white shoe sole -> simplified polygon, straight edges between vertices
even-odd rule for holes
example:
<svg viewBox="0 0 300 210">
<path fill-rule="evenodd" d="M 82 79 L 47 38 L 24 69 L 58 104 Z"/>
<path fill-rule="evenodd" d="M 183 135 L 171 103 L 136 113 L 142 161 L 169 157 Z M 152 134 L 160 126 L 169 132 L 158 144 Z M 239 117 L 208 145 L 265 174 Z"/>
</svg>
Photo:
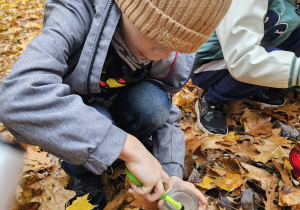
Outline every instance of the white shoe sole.
<svg viewBox="0 0 300 210">
<path fill-rule="evenodd" d="M 286 102 L 286 100 L 284 100 L 284 103 L 280 105 L 273 105 L 264 103 L 251 100 L 247 99 L 244 99 L 242 100 L 251 105 L 253 105 L 255 103 L 261 104 L 260 105 L 264 108 L 277 108 L 283 106 Z"/>
</svg>

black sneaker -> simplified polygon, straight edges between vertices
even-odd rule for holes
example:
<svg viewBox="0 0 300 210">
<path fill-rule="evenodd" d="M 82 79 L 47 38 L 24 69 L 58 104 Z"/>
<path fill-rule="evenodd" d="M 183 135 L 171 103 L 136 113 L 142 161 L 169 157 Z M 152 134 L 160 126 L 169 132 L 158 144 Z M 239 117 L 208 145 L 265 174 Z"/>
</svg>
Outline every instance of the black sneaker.
<svg viewBox="0 0 300 210">
<path fill-rule="evenodd" d="M 262 107 L 267 108 L 276 108 L 284 105 L 286 101 L 285 101 L 284 97 L 283 97 L 277 93 L 269 89 L 265 88 L 262 89 L 254 95 L 249 97 L 249 98 L 243 100 L 251 104 L 255 103 L 255 102 L 260 104 Z"/>
<path fill-rule="evenodd" d="M 202 132 L 207 132 L 207 131 L 211 134 L 223 135 L 227 135 L 228 131 L 227 125 L 226 122 L 226 116 L 224 112 L 222 110 L 222 106 L 220 103 L 208 102 L 206 101 L 200 96 L 195 105 L 195 109 L 197 116 L 197 124 L 199 128 Z"/>
<path fill-rule="evenodd" d="M 76 192 L 77 196 L 70 201 L 72 202 L 78 198 L 76 197 L 81 197 L 89 193 L 88 199 L 91 204 L 95 206 L 96 207 L 92 210 L 102 210 L 105 208 L 106 204 L 106 197 L 102 187 L 101 181 L 101 177 L 96 175 L 91 176 L 87 175 L 79 175 L 73 176 L 75 175 L 70 175 L 70 177 L 68 185 L 68 189 L 73 190 Z"/>
</svg>

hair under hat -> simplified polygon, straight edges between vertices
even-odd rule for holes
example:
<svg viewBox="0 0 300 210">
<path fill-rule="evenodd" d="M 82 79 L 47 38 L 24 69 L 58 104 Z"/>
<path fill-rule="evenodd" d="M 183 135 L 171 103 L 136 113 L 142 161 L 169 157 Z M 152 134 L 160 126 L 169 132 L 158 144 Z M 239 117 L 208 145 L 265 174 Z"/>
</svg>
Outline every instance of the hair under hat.
<svg viewBox="0 0 300 210">
<path fill-rule="evenodd" d="M 156 41 L 166 47 L 170 50 L 185 53 L 192 53 L 196 51 L 209 39 L 216 28 L 229 8 L 232 0 L 115 0 L 125 16 L 131 20 L 136 27 L 150 39 Z"/>
</svg>

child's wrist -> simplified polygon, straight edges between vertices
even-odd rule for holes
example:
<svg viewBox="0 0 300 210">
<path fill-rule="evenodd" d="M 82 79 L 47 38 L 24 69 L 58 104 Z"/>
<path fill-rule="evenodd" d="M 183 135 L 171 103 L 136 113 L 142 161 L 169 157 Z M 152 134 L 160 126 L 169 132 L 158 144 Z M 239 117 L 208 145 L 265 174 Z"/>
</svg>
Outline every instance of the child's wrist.
<svg viewBox="0 0 300 210">
<path fill-rule="evenodd" d="M 119 160 L 120 159 L 126 162 L 131 162 L 135 161 L 138 157 L 139 152 L 143 146 L 136 137 L 133 136 L 129 134 L 127 134 L 127 138 L 124 146 L 119 156 Z"/>
</svg>

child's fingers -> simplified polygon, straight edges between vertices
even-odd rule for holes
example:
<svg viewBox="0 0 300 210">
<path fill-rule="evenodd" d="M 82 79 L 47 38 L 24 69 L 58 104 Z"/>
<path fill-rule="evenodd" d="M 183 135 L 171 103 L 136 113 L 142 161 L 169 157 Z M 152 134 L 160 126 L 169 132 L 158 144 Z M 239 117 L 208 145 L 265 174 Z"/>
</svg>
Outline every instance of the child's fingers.
<svg viewBox="0 0 300 210">
<path fill-rule="evenodd" d="M 158 209 L 161 210 L 163 205 L 163 200 L 160 200 L 158 203 Z"/>
<path fill-rule="evenodd" d="M 203 194 L 201 194 L 200 197 L 201 198 L 197 200 L 200 200 L 201 204 L 206 206 L 207 205 L 208 205 L 207 199 L 205 198 Z"/>
<path fill-rule="evenodd" d="M 162 171 L 162 175 L 161 176 L 162 182 L 169 184 L 169 178 L 170 178 L 168 174 L 163 170 Z"/>
<path fill-rule="evenodd" d="M 207 205 L 200 205 L 198 210 L 206 210 L 207 209 Z"/>
<path fill-rule="evenodd" d="M 156 184 L 153 189 L 153 192 L 150 194 L 146 195 L 146 199 L 152 202 L 156 201 L 157 200 L 162 196 L 164 192 L 164 188 L 163 183 L 160 179 Z"/>
<path fill-rule="evenodd" d="M 160 181 L 161 182 L 156 182 L 158 183 L 154 186 L 147 186 L 143 185 L 142 187 L 136 186 L 134 183 L 130 182 L 131 188 L 134 191 L 138 194 L 145 196 L 146 199 L 152 202 L 153 202 L 159 199 L 160 197 L 164 192 L 164 190 L 162 182 Z M 153 192 L 152 190 L 153 188 Z"/>
<path fill-rule="evenodd" d="M 131 188 L 131 189 L 137 193 L 138 194 L 142 195 L 146 195 L 150 193 L 152 189 L 152 188 L 151 186 L 147 187 L 148 186 L 143 186 L 139 187 L 141 186 L 136 186 L 134 183 L 130 182 Z"/>
<path fill-rule="evenodd" d="M 188 185 L 188 189 L 189 189 L 193 192 L 197 199 L 199 204 L 202 204 L 199 206 L 201 206 L 205 205 L 204 206 L 208 205 L 207 199 L 205 197 L 192 183 L 186 183 L 187 187 Z"/>
</svg>

